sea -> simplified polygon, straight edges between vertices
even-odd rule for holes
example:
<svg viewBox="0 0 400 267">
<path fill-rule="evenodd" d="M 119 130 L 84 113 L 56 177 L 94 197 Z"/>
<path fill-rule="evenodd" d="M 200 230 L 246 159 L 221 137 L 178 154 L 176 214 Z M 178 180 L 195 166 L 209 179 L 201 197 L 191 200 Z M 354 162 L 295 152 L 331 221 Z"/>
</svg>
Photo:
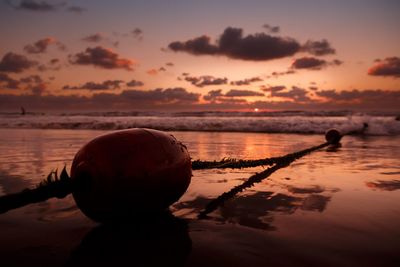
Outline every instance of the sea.
<svg viewBox="0 0 400 267">
<path fill-rule="evenodd" d="M 71 196 L 61 199 L 53 199 L 19 208 L 0 215 L 0 266 L 239 266 L 400 266 L 400 123 L 398 113 L 337 111 L 327 112 L 284 111 L 280 112 L 188 112 L 172 113 L 150 112 L 107 112 L 51 113 L 0 113 L 0 197 L 34 187 L 52 171 L 62 169 L 65 165 L 68 172 L 75 154 L 83 145 L 96 137 L 116 130 L 140 127 L 157 129 L 168 132 L 185 144 L 193 160 L 219 160 L 224 158 L 255 159 L 282 156 L 326 142 L 323 134 L 333 127 L 344 134 L 339 146 L 323 148 L 299 159 L 231 197 L 227 198 L 205 217 L 197 216 L 210 202 L 243 183 L 250 177 L 265 170 L 268 166 L 238 169 L 195 170 L 188 191 L 170 207 L 171 216 L 144 225 L 133 222 L 123 225 L 104 225 L 93 222 L 80 212 Z"/>
</svg>

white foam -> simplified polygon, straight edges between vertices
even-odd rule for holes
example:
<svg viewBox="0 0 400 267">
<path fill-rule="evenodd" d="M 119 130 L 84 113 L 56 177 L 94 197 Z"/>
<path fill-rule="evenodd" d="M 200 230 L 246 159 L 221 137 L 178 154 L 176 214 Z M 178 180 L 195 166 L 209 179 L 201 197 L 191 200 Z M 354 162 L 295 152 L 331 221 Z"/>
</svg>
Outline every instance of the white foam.
<svg viewBox="0 0 400 267">
<path fill-rule="evenodd" d="M 78 115 L 73 116 L 65 115 L 27 115 L 23 116 L 15 115 L 0 115 L 0 128 L 31 128 L 54 129 L 103 129 L 107 130 L 140 127 L 151 128 L 163 130 L 188 131 L 221 131 L 244 132 L 290 133 L 320 134 L 331 128 L 335 128 L 343 132 L 348 132 L 360 130 L 363 127 L 363 123 L 367 123 L 368 127 L 364 133 L 367 135 L 396 135 L 400 134 L 400 121 L 396 121 L 394 116 L 368 116 L 364 115 L 346 116 L 315 116 L 295 115 L 285 116 L 281 115 L 277 116 L 165 116 L 120 116 Z"/>
</svg>

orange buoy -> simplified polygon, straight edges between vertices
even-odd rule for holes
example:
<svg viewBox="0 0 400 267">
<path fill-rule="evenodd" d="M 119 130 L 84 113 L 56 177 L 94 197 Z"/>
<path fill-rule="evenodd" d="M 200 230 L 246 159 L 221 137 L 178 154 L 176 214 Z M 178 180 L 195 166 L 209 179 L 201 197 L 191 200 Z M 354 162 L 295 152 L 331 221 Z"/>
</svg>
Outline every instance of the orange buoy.
<svg viewBox="0 0 400 267">
<path fill-rule="evenodd" d="M 78 206 L 84 214 L 95 221 L 104 222 L 132 218 L 159 213 L 164 211 L 184 194 L 190 184 L 192 173 L 190 156 L 185 146 L 171 135 L 157 130 L 136 128 L 111 133 L 95 138 L 80 149 L 74 158 L 71 169 L 71 176 L 75 185 L 73 192 L 73 196 Z"/>
</svg>

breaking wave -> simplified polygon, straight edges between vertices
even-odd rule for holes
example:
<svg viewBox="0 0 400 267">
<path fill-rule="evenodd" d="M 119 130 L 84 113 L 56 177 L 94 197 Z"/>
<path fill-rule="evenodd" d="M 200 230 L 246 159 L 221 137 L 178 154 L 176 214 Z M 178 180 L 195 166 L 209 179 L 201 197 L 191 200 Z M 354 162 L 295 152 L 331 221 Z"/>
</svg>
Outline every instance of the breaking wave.
<svg viewBox="0 0 400 267">
<path fill-rule="evenodd" d="M 65 114 L 54 115 L 38 114 L 30 114 L 22 116 L 17 114 L 0 114 L 0 128 L 29 128 L 52 129 L 93 129 L 110 130 L 140 127 L 171 131 L 200 131 L 255 132 L 278 133 L 293 133 L 316 134 L 324 133 L 327 129 L 334 128 L 338 129 L 345 133 L 350 132 L 357 134 L 366 122 L 369 127 L 362 133 L 368 135 L 400 135 L 400 121 L 393 115 L 351 115 L 344 113 L 318 113 L 284 112 L 263 114 L 245 113 L 215 113 L 197 112 L 191 113 L 157 114 L 147 113 L 126 114 L 114 113 L 100 114 L 96 113 L 71 115 Z"/>
</svg>

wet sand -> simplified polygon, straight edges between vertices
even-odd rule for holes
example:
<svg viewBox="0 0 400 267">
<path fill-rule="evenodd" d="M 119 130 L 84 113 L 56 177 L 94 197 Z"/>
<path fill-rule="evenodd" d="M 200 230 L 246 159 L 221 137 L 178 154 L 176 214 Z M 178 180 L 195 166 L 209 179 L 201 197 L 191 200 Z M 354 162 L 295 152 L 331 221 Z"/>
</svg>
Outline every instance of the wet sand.
<svg viewBox="0 0 400 267">
<path fill-rule="evenodd" d="M 400 230 L 398 226 L 400 217 L 400 136 L 359 137 L 349 136 L 342 139 L 342 146 L 334 150 L 325 149 L 311 154 L 295 162 L 289 167 L 278 171 L 268 178 L 239 194 L 201 221 L 197 219 L 198 212 L 205 207 L 210 200 L 244 181 L 253 173 L 263 171 L 262 167 L 238 170 L 207 170 L 195 171 L 188 191 L 171 209 L 174 216 L 167 215 L 151 223 L 143 224 L 139 222 L 126 225 L 103 226 L 89 220 L 77 209 L 71 196 L 61 200 L 55 199 L 32 205 L 0 215 L 0 265 L 5 266 L 85 266 L 92 265 L 105 266 L 122 264 L 138 266 L 397 266 L 400 262 Z M 18 129 L 0 129 L 0 195 L 11 193 L 36 185 L 54 168 L 61 169 L 65 163 L 69 169 L 74 155 L 83 144 L 105 131 Z M 173 132 L 174 136 L 186 144 L 193 159 L 213 160 L 228 157 L 251 159 L 282 155 L 321 143 L 324 136 L 312 135 L 246 133 Z"/>
</svg>

